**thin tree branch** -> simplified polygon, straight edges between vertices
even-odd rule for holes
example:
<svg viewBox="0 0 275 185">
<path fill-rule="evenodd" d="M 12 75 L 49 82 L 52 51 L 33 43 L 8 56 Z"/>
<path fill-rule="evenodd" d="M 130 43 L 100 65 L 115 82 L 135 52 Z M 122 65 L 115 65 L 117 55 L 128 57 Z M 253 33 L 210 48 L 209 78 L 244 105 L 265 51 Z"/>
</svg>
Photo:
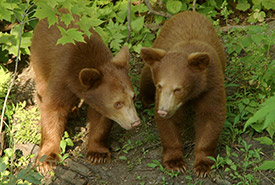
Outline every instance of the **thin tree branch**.
<svg viewBox="0 0 275 185">
<path fill-rule="evenodd" d="M 28 20 L 23 22 L 23 24 L 25 24 L 33 20 L 36 20 L 38 18 L 34 17 L 36 18 L 32 18 Z"/>
<path fill-rule="evenodd" d="M 128 37 L 126 42 L 129 42 L 130 41 L 131 31 L 131 24 L 130 26 L 131 22 L 131 0 L 128 0 L 128 18 L 127 16 L 128 22 L 127 26 L 128 32 Z"/>
<path fill-rule="evenodd" d="M 196 10 L 195 4 L 196 6 L 196 0 L 193 0 L 192 9 L 193 11 L 197 11 Z"/>
<path fill-rule="evenodd" d="M 163 12 L 161 11 L 157 11 L 153 10 L 149 1 L 148 0 L 144 0 L 144 1 L 147 6 L 149 10 L 149 12 L 147 13 L 152 14 L 150 13 L 157 15 L 169 18 L 169 17 L 173 16 L 168 13 Z"/>
</svg>

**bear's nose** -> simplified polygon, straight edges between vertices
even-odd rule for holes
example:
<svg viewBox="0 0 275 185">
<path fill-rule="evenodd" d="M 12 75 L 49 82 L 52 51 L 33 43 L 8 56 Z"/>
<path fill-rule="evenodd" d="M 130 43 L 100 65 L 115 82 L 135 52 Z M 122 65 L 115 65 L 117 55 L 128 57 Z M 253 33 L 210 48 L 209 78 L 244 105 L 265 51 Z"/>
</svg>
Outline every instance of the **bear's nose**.
<svg viewBox="0 0 275 185">
<path fill-rule="evenodd" d="M 140 125 L 141 121 L 139 120 L 137 121 L 136 121 L 130 125 L 132 125 L 132 127 L 136 127 Z"/>
<path fill-rule="evenodd" d="M 162 117 L 166 117 L 168 113 L 167 111 L 163 110 L 158 110 L 157 113 Z"/>
</svg>

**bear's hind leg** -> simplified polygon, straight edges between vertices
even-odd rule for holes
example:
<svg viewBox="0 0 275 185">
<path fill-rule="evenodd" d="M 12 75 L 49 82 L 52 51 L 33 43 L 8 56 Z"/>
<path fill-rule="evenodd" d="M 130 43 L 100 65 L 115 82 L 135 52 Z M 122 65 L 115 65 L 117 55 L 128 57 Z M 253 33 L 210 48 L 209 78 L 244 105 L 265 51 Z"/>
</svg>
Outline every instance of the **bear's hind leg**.
<svg viewBox="0 0 275 185">
<path fill-rule="evenodd" d="M 111 154 L 108 148 L 107 143 L 108 138 L 110 131 L 112 127 L 113 121 L 107 118 L 91 108 L 89 108 L 89 112 L 88 115 L 90 127 L 89 133 L 88 150 L 88 160 L 93 164 L 100 164 L 107 163 L 111 162 Z"/>
</svg>

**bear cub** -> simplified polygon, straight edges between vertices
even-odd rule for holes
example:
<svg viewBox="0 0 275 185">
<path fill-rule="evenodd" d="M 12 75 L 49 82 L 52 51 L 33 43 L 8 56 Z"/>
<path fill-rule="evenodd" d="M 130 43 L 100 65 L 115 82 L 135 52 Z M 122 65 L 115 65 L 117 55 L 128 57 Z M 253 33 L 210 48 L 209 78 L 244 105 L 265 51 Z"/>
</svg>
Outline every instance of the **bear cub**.
<svg viewBox="0 0 275 185">
<path fill-rule="evenodd" d="M 77 42 L 74 44 L 56 45 L 57 41 L 61 36 L 58 26 L 67 29 L 64 23 L 60 21 L 56 24 L 49 27 L 47 18 L 39 21 L 34 31 L 31 47 L 31 61 L 35 74 L 36 87 L 38 98 L 38 103 L 41 114 L 42 139 L 37 160 L 38 170 L 45 175 L 55 167 L 55 163 L 59 160 L 58 154 L 60 154 L 60 141 L 63 135 L 65 125 L 72 106 L 76 103 L 77 99 L 82 98 L 89 106 L 88 116 L 90 127 L 88 145 L 88 157 L 91 163 L 99 164 L 111 161 L 111 155 L 107 145 L 107 140 L 112 124 L 112 120 L 116 122 L 126 129 L 130 129 L 139 125 L 140 121 L 133 103 L 134 93 L 130 79 L 128 75 L 129 65 L 129 52 L 127 47 L 123 47 L 117 55 L 113 57 L 111 51 L 107 48 L 98 34 L 92 29 L 90 29 L 91 35 L 84 38 L 85 42 Z M 80 29 L 75 23 L 71 23 L 68 28 Z M 41 162 L 40 158 L 46 154 L 46 160 Z"/>
<path fill-rule="evenodd" d="M 224 72 L 226 59 L 222 45 L 211 22 L 203 15 L 196 12 L 184 12 L 176 15 L 166 22 L 154 43 L 152 48 L 141 48 L 141 56 L 146 63 L 141 73 L 140 92 L 142 98 L 146 105 L 155 102 L 155 118 L 162 145 L 162 161 L 165 168 L 183 172 L 186 168 L 183 151 L 181 136 L 183 129 L 183 125 L 187 124 L 189 116 L 188 113 L 190 108 L 194 110 L 195 116 L 194 124 L 195 132 L 195 152 L 194 171 L 198 176 L 203 177 L 208 176 L 213 162 L 206 156 L 214 156 L 218 141 L 220 135 L 226 118 L 226 100 L 224 84 Z"/>
</svg>

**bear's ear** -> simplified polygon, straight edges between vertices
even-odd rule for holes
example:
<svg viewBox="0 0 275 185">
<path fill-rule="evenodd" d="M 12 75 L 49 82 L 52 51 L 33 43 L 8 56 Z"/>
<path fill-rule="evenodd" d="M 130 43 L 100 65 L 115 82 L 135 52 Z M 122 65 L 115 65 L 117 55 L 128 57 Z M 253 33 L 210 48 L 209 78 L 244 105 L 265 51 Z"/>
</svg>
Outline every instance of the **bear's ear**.
<svg viewBox="0 0 275 185">
<path fill-rule="evenodd" d="M 95 87 L 99 84 L 102 77 L 102 74 L 97 69 L 91 68 L 85 68 L 81 70 L 79 74 L 79 80 L 81 84 L 84 88 L 88 90 L 89 89 L 93 87 Z"/>
<path fill-rule="evenodd" d="M 162 58 L 166 55 L 166 51 L 162 49 L 152 48 L 148 48 L 144 47 L 142 48 L 141 49 L 141 53 L 140 51 L 141 56 L 146 63 L 150 66 L 154 65 L 156 61 L 157 62 L 160 62 Z"/>
<path fill-rule="evenodd" d="M 123 67 L 127 69 L 128 71 L 129 69 L 129 61 L 130 57 L 129 50 L 127 46 L 123 46 L 121 49 L 112 60 L 111 62 L 121 67 Z"/>
<path fill-rule="evenodd" d="M 201 71 L 206 69 L 208 66 L 210 61 L 210 57 L 208 53 L 204 52 L 194 52 L 196 53 L 191 53 L 187 58 L 189 66 L 191 66 L 193 68 Z"/>
</svg>

